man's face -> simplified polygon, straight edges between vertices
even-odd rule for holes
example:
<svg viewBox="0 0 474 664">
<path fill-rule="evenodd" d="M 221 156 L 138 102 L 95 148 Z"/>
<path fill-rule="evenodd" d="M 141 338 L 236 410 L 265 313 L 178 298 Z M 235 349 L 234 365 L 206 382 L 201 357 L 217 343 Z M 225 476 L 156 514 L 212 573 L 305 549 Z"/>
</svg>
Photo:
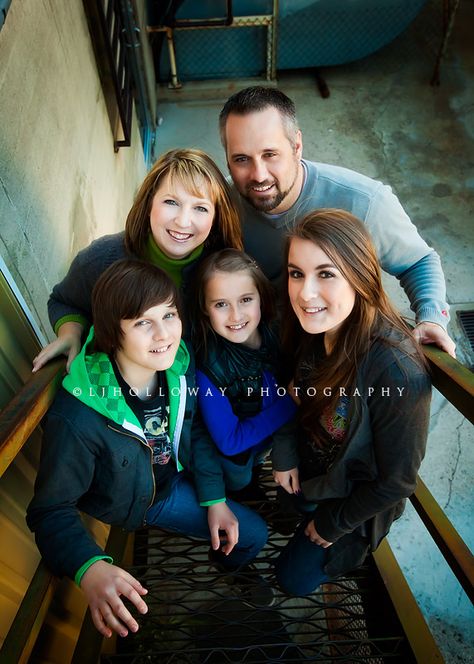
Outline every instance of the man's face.
<svg viewBox="0 0 474 664">
<path fill-rule="evenodd" d="M 225 130 L 227 161 L 232 178 L 238 191 L 257 210 L 277 214 L 288 210 L 297 199 L 302 187 L 303 175 L 301 163 L 302 148 L 301 131 L 296 132 L 294 146 L 287 137 L 279 111 L 272 106 L 264 110 L 244 115 L 230 114 L 227 119 Z"/>
</svg>

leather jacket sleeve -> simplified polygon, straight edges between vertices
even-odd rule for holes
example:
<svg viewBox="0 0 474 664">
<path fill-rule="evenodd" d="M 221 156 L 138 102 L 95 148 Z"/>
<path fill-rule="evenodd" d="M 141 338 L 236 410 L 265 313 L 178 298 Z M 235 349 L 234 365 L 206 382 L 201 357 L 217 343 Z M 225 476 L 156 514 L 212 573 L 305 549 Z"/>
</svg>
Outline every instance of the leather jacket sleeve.
<svg viewBox="0 0 474 664">
<path fill-rule="evenodd" d="M 40 466 L 35 486 L 35 495 L 27 510 L 27 522 L 29 527 L 35 534 L 36 543 L 47 566 L 57 576 L 65 575 L 73 578 L 78 569 L 89 559 L 104 553 L 94 540 L 84 525 L 77 504 L 92 484 L 95 466 L 95 453 L 66 418 L 50 414 L 47 419 L 43 439 Z M 77 453 L 79 447 L 81 451 L 80 458 Z"/>
</svg>

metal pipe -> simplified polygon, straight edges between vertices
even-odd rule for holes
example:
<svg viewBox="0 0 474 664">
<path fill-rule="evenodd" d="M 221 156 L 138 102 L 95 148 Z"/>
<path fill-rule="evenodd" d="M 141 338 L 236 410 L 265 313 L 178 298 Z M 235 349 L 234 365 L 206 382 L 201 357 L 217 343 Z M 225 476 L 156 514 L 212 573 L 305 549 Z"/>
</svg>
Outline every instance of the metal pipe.
<svg viewBox="0 0 474 664">
<path fill-rule="evenodd" d="M 139 27 L 136 23 L 132 4 L 130 0 L 120 0 L 121 4 L 122 14 L 124 18 L 124 26 L 127 37 L 127 51 L 133 75 L 133 79 L 136 86 L 138 96 L 137 113 L 139 114 L 141 123 L 147 135 L 143 144 L 145 160 L 148 164 L 151 154 L 151 145 L 156 126 L 156 120 L 152 116 L 152 105 L 150 100 L 146 83 L 145 69 L 140 41 L 141 32 Z"/>
<path fill-rule="evenodd" d="M 278 22 L 279 4 L 279 0 L 273 0 L 273 4 L 271 38 L 271 54 L 270 77 L 270 81 L 275 81 L 277 77 L 276 73 L 277 55 L 277 30 Z"/>
<path fill-rule="evenodd" d="M 176 62 L 174 44 L 173 32 L 173 28 L 170 27 L 166 27 L 166 33 L 168 48 L 171 72 L 171 82 L 170 86 L 174 89 L 180 89 L 182 86 L 178 79 Z"/>
</svg>

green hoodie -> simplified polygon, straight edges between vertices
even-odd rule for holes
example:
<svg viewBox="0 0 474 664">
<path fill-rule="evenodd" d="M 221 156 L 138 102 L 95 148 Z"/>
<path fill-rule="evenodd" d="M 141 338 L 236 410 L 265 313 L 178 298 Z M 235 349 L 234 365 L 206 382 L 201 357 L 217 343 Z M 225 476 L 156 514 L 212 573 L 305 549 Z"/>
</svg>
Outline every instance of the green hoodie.
<svg viewBox="0 0 474 664">
<path fill-rule="evenodd" d="M 102 352 L 94 352 L 94 329 L 91 327 L 88 337 L 79 354 L 71 364 L 70 372 L 63 380 L 63 388 L 90 408 L 146 441 L 142 427 L 138 419 L 127 403 L 122 394 L 108 355 Z M 179 444 L 185 413 L 187 387 L 185 374 L 190 362 L 190 357 L 184 341 L 181 340 L 172 366 L 165 371 L 169 394 L 169 435 L 172 442 L 173 454 L 178 470 L 183 470 L 178 457 Z"/>
</svg>

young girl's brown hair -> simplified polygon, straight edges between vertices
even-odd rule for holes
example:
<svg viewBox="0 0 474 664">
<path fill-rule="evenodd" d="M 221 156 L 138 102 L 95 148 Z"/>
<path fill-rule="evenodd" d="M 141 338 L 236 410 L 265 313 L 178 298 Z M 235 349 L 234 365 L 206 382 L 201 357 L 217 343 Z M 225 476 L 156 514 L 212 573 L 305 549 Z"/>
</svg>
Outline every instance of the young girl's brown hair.
<svg viewBox="0 0 474 664">
<path fill-rule="evenodd" d="M 275 317 L 275 296 L 273 287 L 256 262 L 244 252 L 229 248 L 214 253 L 207 257 L 200 265 L 196 275 L 194 298 L 194 310 L 192 318 L 192 326 L 193 344 L 199 358 L 205 361 L 207 356 L 208 340 L 210 336 L 215 335 L 206 308 L 206 286 L 210 279 L 217 273 L 229 273 L 246 272 L 251 278 L 260 296 L 261 319 L 268 324 Z"/>
</svg>

